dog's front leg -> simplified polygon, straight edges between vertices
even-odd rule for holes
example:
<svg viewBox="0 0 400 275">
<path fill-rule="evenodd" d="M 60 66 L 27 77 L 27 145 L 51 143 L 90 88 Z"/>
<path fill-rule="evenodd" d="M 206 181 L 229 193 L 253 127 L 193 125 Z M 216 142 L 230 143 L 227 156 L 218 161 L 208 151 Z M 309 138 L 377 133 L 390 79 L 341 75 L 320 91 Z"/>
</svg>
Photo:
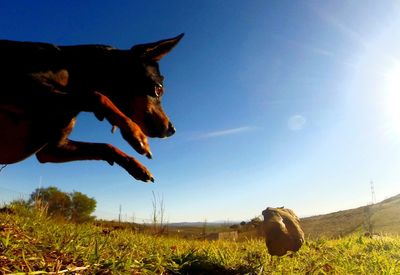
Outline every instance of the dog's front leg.
<svg viewBox="0 0 400 275">
<path fill-rule="evenodd" d="M 69 94 L 56 91 L 51 92 L 41 97 L 41 104 L 45 106 L 46 112 L 50 108 L 54 109 L 53 112 L 78 112 L 82 111 L 89 112 L 93 112 L 99 120 L 107 119 L 111 125 L 119 127 L 123 138 L 139 153 L 145 155 L 150 159 L 152 156 L 146 135 L 142 132 L 141 128 L 121 111 L 119 109 L 108 97 L 98 92 L 79 94 Z"/>
<path fill-rule="evenodd" d="M 126 154 L 117 148 L 109 144 L 99 143 L 91 143 L 74 141 L 67 139 L 58 145 L 48 144 L 38 152 L 36 154 L 37 159 L 42 163 L 51 162 L 58 163 L 81 160 L 104 160 L 112 165 L 116 163 L 122 167 L 131 175 L 136 179 L 147 182 L 148 181 L 154 182 L 154 179 L 151 173 L 139 162 L 134 158 Z"/>
<path fill-rule="evenodd" d="M 94 104 L 92 107 L 90 103 L 88 105 L 94 109 L 89 111 L 93 111 L 96 116 L 99 120 L 106 118 L 112 125 L 120 128 L 123 137 L 138 153 L 146 155 L 150 159 L 152 156 L 149 145 L 148 146 L 147 138 L 138 125 L 129 118 L 121 111 L 118 108 L 108 97 L 98 92 L 94 92 L 92 96 Z"/>
</svg>

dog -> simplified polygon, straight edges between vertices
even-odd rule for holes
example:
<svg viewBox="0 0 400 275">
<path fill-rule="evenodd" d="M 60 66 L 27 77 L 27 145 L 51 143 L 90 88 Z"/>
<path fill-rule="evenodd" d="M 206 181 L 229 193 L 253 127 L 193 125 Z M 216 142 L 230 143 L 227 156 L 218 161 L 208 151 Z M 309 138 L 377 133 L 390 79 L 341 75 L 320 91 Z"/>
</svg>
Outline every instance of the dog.
<svg viewBox="0 0 400 275">
<path fill-rule="evenodd" d="M 175 128 L 161 107 L 161 101 L 164 91 L 163 81 L 164 77 L 160 74 L 158 61 L 176 46 L 184 34 L 175 37 L 152 43 L 136 45 L 126 51 L 103 45 L 57 46 L 45 43 L 23 42 L 0 40 L 0 164 L 11 164 L 21 161 L 34 154 L 40 163 L 52 162 L 57 163 L 81 160 L 105 160 L 111 165 L 116 163 L 126 170 L 129 174 L 138 180 L 155 182 L 152 174 L 138 161 L 110 144 L 74 141 L 68 138 L 74 126 L 77 115 L 81 112 L 91 112 L 101 121 L 105 118 L 114 128 L 119 128 L 122 136 L 137 152 L 149 158 L 153 157 L 146 137 L 169 137 L 175 133 Z"/>
</svg>

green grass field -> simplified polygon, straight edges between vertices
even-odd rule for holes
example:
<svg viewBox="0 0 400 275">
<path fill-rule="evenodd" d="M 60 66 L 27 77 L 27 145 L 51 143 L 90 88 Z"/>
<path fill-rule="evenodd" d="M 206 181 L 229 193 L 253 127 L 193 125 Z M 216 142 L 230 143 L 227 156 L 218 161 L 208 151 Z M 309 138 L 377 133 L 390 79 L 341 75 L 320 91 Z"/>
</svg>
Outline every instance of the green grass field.
<svg viewBox="0 0 400 275">
<path fill-rule="evenodd" d="M 140 233 L 135 233 L 131 230 L 116 230 L 107 235 L 102 233 L 102 228 L 89 224 L 76 224 L 55 222 L 36 211 L 26 211 L 16 214 L 0 214 L 0 274 L 56 274 L 107 274 L 400 274 L 400 238 L 386 237 L 374 239 L 353 235 L 341 239 L 333 240 L 321 239 L 307 242 L 297 254 L 271 260 L 262 239 L 249 240 L 237 242 L 225 241 L 210 241 L 188 240 L 171 237 L 157 237 Z"/>
</svg>

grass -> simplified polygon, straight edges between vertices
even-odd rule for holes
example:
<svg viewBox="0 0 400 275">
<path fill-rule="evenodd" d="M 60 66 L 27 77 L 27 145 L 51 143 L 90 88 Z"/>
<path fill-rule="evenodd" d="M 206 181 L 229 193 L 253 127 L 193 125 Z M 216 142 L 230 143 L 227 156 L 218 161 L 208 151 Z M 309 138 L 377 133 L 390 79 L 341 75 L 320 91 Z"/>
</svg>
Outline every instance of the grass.
<svg viewBox="0 0 400 275">
<path fill-rule="evenodd" d="M 0 214 L 0 274 L 53 274 L 57 272 L 67 274 L 233 274 L 400 274 L 400 238 L 384 237 L 377 239 L 372 239 L 354 235 L 335 240 L 321 239 L 307 242 L 298 253 L 272 260 L 268 254 L 263 240 L 257 239 L 238 242 L 224 241 L 206 241 L 190 240 L 173 237 L 156 237 L 140 233 L 135 233 L 131 230 L 116 230 L 107 235 L 102 233 L 102 228 L 89 224 L 76 224 L 55 222 L 36 211 L 24 211 L 17 214 Z"/>
</svg>

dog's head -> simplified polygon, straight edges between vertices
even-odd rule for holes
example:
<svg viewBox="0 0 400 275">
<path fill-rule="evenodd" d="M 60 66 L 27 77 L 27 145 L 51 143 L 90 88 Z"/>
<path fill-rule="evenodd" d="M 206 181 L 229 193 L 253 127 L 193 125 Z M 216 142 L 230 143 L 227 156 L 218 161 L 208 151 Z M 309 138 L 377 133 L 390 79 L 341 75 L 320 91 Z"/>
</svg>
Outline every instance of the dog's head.
<svg viewBox="0 0 400 275">
<path fill-rule="evenodd" d="M 161 102 L 164 92 L 164 86 L 163 82 L 164 78 L 160 73 L 158 61 L 173 49 L 184 35 L 182 34 L 176 37 L 152 43 L 137 45 L 126 51 L 115 50 L 111 49 L 109 54 L 105 63 L 107 68 L 102 63 L 101 68 L 94 68 L 100 72 L 96 79 L 98 90 L 108 96 L 117 106 L 121 111 L 139 125 L 144 133 L 150 137 L 167 137 L 175 134 L 175 129 L 162 107 Z"/>
<path fill-rule="evenodd" d="M 73 53 L 78 60 L 79 66 L 75 67 L 75 70 L 82 80 L 83 89 L 95 90 L 108 96 L 119 109 L 127 116 L 140 126 L 145 135 L 152 137 L 169 137 L 175 133 L 175 129 L 161 106 L 161 102 L 164 92 L 164 86 L 163 82 L 164 78 L 161 74 L 159 68 L 158 61 L 168 53 L 176 46 L 183 36 L 183 33 L 174 38 L 167 39 L 152 43 L 136 45 L 129 50 L 120 50 L 105 46 L 98 46 L 94 45 L 84 46 L 80 46 L 79 55 L 75 52 Z"/>
</svg>

